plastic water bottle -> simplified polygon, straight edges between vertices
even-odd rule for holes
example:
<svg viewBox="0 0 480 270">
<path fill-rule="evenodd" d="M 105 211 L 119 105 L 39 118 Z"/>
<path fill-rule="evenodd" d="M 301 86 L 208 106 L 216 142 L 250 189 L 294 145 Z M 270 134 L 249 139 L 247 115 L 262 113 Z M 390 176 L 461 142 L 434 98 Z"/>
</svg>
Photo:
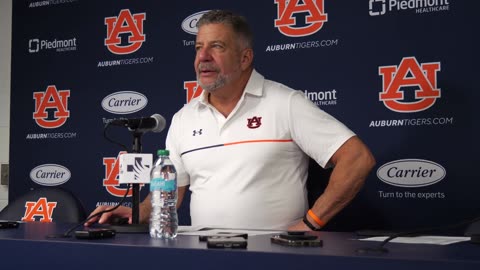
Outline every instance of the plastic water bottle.
<svg viewBox="0 0 480 270">
<path fill-rule="evenodd" d="M 157 153 L 158 157 L 154 164 L 151 173 L 150 192 L 151 190 L 151 201 L 152 209 L 150 219 L 150 236 L 153 238 L 172 239 L 177 236 L 178 224 L 178 218 L 176 206 L 177 202 L 177 176 L 175 168 L 169 157 L 169 150 L 158 150 Z"/>
</svg>

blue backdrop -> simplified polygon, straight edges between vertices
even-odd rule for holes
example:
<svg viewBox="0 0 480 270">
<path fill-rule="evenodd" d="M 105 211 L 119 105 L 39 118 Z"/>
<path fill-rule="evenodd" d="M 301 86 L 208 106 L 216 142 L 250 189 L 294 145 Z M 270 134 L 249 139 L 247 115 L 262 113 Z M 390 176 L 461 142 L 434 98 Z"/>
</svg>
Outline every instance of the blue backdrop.
<svg viewBox="0 0 480 270">
<path fill-rule="evenodd" d="M 196 84 L 193 65 L 196 22 L 204 11 L 217 8 L 238 11 L 250 20 L 255 34 L 255 63 L 257 70 L 269 79 L 279 81 L 302 92 L 318 106 L 345 123 L 365 141 L 377 158 L 377 165 L 369 176 L 364 188 L 351 205 L 329 224 L 329 230 L 348 230 L 373 227 L 391 229 L 448 224 L 477 216 L 480 212 L 480 185 L 476 171 L 478 143 L 473 134 L 478 127 L 473 105 L 479 95 L 475 88 L 478 72 L 478 40 L 474 31 L 474 14 L 479 8 L 478 2 L 459 0 L 342 0 L 200 1 L 188 0 L 166 4 L 160 1 L 127 1 L 49 0 L 43 1 L 13 1 L 12 69 L 9 201 L 13 200 L 27 191 L 44 185 L 61 186 L 74 192 L 89 211 L 102 204 L 114 205 L 124 194 L 125 186 L 118 184 L 118 155 L 122 148 L 105 140 L 103 133 L 105 123 L 114 118 L 149 116 L 157 112 L 167 118 L 167 128 L 174 113 L 202 91 Z M 153 153 L 164 146 L 166 131 L 159 133 L 148 133 L 143 136 L 143 153 Z M 124 128 L 111 128 L 108 135 L 130 148 L 133 136 Z M 189 224 L 188 199 L 181 209 L 181 224 Z M 311 193 L 319 193 L 326 180 L 319 179 L 311 187 Z M 148 191 L 146 186 L 141 189 L 142 200 Z"/>
</svg>

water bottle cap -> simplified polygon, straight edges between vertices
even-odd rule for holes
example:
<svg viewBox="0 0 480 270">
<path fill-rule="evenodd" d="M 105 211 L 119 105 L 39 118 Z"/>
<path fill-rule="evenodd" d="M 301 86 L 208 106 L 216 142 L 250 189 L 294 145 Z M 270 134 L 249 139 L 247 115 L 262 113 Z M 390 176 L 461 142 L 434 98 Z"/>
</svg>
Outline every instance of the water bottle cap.
<svg viewBox="0 0 480 270">
<path fill-rule="evenodd" d="M 169 154 L 169 150 L 163 149 L 161 149 L 157 151 L 157 155 L 160 156 L 168 156 Z"/>
</svg>

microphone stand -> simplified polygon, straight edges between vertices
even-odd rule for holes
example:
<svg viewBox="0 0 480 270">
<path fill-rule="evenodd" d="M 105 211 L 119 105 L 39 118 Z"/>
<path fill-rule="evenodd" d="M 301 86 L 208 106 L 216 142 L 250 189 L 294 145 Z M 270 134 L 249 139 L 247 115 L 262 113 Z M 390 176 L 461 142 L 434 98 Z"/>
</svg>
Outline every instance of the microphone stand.
<svg viewBox="0 0 480 270">
<path fill-rule="evenodd" d="M 137 183 L 133 183 L 132 186 L 132 224 L 139 224 L 139 214 L 140 194 L 140 185 Z M 132 132 L 133 138 L 133 142 L 132 153 L 141 153 L 142 149 L 141 144 L 141 137 L 143 133 L 134 131 Z"/>
<path fill-rule="evenodd" d="M 112 224 L 108 227 L 114 229 L 119 233 L 149 233 L 149 224 L 140 224 L 139 217 L 140 193 L 140 184 L 136 183 L 132 183 L 132 224 Z M 142 149 L 141 142 L 141 138 L 143 134 L 142 132 L 138 132 L 135 130 L 132 131 L 133 139 L 133 144 L 131 153 L 141 153 Z"/>
</svg>

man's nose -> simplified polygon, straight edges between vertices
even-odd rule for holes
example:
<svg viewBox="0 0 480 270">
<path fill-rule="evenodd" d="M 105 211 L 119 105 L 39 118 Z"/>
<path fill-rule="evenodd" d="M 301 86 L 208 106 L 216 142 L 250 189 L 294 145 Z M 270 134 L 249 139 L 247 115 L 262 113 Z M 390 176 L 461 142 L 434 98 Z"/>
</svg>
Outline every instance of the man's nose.
<svg viewBox="0 0 480 270">
<path fill-rule="evenodd" d="M 199 48 L 197 52 L 197 57 L 200 62 L 209 61 L 212 59 L 209 50 L 206 48 Z"/>
</svg>

